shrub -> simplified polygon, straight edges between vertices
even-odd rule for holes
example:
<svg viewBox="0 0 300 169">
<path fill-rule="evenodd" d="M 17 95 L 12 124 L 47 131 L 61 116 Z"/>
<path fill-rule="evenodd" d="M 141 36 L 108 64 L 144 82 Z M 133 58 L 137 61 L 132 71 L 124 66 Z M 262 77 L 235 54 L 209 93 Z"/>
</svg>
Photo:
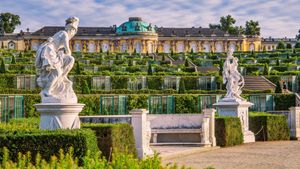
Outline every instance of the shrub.
<svg viewBox="0 0 300 169">
<path fill-rule="evenodd" d="M 105 157 L 110 158 L 111 154 L 114 152 L 131 154 L 135 156 L 137 155 L 134 138 L 132 125 L 126 124 L 102 124 L 84 123 L 81 127 L 86 128 L 92 129 L 95 133 L 97 138 L 98 144 L 98 146 L 100 150 Z"/>
<path fill-rule="evenodd" d="M 289 132 L 286 116 L 282 115 L 276 115 L 265 113 L 250 113 L 249 120 L 249 129 L 256 134 L 255 137 L 256 141 L 265 141 L 284 140 L 289 140 L 290 137 Z"/>
<path fill-rule="evenodd" d="M 237 117 L 217 117 L 215 123 L 215 132 L 217 145 L 220 146 L 224 147 L 229 146 L 238 145 L 243 143 L 243 136 L 240 119 Z"/>
<path fill-rule="evenodd" d="M 294 107 L 295 105 L 295 95 L 293 94 L 276 94 L 275 96 L 274 94 L 275 110 L 289 110 L 290 107 Z"/>
<path fill-rule="evenodd" d="M 15 160 L 17 159 L 12 157 L 18 157 L 18 152 L 25 153 L 30 151 L 33 156 L 35 156 L 39 153 L 43 159 L 50 160 L 51 155 L 58 155 L 61 148 L 65 152 L 69 151 L 72 146 L 74 149 L 74 156 L 83 161 L 83 158 L 89 150 L 93 154 L 99 151 L 97 144 L 97 140 L 94 132 L 89 129 L 67 130 L 54 130 L 56 131 L 38 130 L 32 129 L 31 131 L 21 127 L 18 129 L 10 129 L 5 131 L 5 134 L 0 134 L 0 149 L 7 147 L 11 154 L 11 159 Z M 0 153 L 0 161 L 2 158 L 4 154 Z"/>
</svg>

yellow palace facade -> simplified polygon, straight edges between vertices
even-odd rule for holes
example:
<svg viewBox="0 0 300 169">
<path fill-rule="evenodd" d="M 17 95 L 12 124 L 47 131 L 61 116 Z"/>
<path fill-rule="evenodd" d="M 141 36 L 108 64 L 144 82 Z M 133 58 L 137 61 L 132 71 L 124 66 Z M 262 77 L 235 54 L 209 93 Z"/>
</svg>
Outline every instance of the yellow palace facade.
<svg viewBox="0 0 300 169">
<path fill-rule="evenodd" d="M 170 28 L 153 26 L 138 17 L 131 17 L 128 21 L 123 23 L 117 27 L 116 25 L 108 27 L 79 27 L 78 32 L 74 38 L 70 42 L 70 47 L 73 52 L 123 52 L 152 53 L 157 52 L 164 53 L 168 53 L 172 52 L 176 53 L 187 52 L 222 52 L 226 51 L 230 48 L 240 51 L 259 51 L 263 49 L 261 37 L 247 37 L 243 35 L 231 35 L 221 30 L 215 29 L 197 27 L 185 28 Z M 53 35 L 58 31 L 64 29 L 64 27 L 46 26 L 34 32 L 22 32 L 15 34 L 8 34 L 0 35 L 0 47 L 18 50 L 37 50 L 40 44 L 47 40 L 47 38 Z"/>
</svg>

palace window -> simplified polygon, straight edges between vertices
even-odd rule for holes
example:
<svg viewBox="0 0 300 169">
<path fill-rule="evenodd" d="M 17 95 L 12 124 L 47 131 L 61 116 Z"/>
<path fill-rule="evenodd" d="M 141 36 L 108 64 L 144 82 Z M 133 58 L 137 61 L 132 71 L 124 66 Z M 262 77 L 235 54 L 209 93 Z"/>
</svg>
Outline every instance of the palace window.
<svg viewBox="0 0 300 169">
<path fill-rule="evenodd" d="M 137 53 L 141 53 L 141 43 L 140 42 L 136 42 L 135 48 Z"/>
<path fill-rule="evenodd" d="M 190 50 L 193 50 L 193 52 L 197 52 L 198 50 L 197 51 L 197 47 L 196 43 L 191 43 L 190 46 Z"/>
<path fill-rule="evenodd" d="M 122 43 L 121 50 L 122 52 L 126 52 L 127 50 L 127 44 L 126 43 Z"/>
<path fill-rule="evenodd" d="M 88 46 L 88 50 L 90 53 L 95 52 L 95 44 L 93 43 L 89 43 Z"/>
<path fill-rule="evenodd" d="M 107 43 L 103 43 L 102 46 L 102 50 L 103 52 L 107 52 L 109 49 L 109 45 Z"/>
<path fill-rule="evenodd" d="M 31 48 L 33 51 L 37 51 L 39 46 L 39 43 L 35 42 L 33 42 L 31 46 Z"/>
<path fill-rule="evenodd" d="M 217 43 L 216 46 L 216 52 L 220 52 L 219 53 L 223 52 L 223 48 L 222 43 Z"/>
<path fill-rule="evenodd" d="M 204 44 L 203 46 L 204 50 L 204 52 L 210 52 L 210 44 L 206 43 L 208 44 Z"/>
<path fill-rule="evenodd" d="M 255 50 L 255 46 L 252 42 L 249 47 L 249 51 L 254 51 Z"/>
<path fill-rule="evenodd" d="M 230 44 L 229 47 L 229 49 L 233 49 L 233 51 L 236 51 L 236 45 L 234 44 Z"/>
<path fill-rule="evenodd" d="M 11 40 L 8 44 L 8 49 L 15 49 L 15 47 L 16 47 L 14 42 L 12 41 Z"/>
<path fill-rule="evenodd" d="M 74 48 L 75 52 L 80 52 L 81 50 L 81 44 L 77 43 L 74 45 Z"/>
<path fill-rule="evenodd" d="M 154 49 L 153 44 L 154 43 L 148 43 L 148 47 L 147 45 L 148 51 L 149 53 L 153 53 L 153 47 Z"/>
<path fill-rule="evenodd" d="M 184 45 L 182 43 L 178 43 L 180 44 L 177 44 L 176 48 L 177 46 L 177 52 L 180 53 L 184 52 Z"/>
<path fill-rule="evenodd" d="M 170 44 L 164 43 L 163 47 L 164 45 L 164 53 L 170 53 Z"/>
</svg>

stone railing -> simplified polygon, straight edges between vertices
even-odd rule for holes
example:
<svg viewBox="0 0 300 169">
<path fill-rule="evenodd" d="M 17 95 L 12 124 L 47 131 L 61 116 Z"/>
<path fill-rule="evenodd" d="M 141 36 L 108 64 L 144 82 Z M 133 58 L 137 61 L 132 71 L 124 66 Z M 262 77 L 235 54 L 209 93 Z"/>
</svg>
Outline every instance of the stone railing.
<svg viewBox="0 0 300 169">
<path fill-rule="evenodd" d="M 145 109 L 135 109 L 130 111 L 129 115 L 121 115 L 83 116 L 79 117 L 81 122 L 100 123 L 127 123 L 132 125 L 135 139 L 136 146 L 138 153 L 139 159 L 154 154 L 150 146 L 150 140 L 153 139 L 154 132 L 159 129 L 163 130 L 168 129 L 167 132 L 172 130 L 173 134 L 178 135 L 187 133 L 192 133 L 197 135 L 201 138 L 197 143 L 208 146 L 216 146 L 216 139 L 214 133 L 215 113 L 215 109 L 205 109 L 203 114 L 184 114 L 162 115 L 164 114 L 156 115 L 148 115 L 149 111 Z M 170 127 L 171 130 L 166 128 Z"/>
</svg>

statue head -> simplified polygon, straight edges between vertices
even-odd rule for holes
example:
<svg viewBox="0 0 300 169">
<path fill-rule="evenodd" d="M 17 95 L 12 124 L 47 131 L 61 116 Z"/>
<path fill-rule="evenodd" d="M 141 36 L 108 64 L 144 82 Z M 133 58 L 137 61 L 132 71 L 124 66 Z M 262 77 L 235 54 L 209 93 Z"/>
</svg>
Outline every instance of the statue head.
<svg viewBox="0 0 300 169">
<path fill-rule="evenodd" d="M 74 16 L 73 17 L 69 17 L 66 21 L 65 29 L 72 38 L 76 33 L 77 33 L 79 21 L 79 18 L 78 18 Z"/>
</svg>

